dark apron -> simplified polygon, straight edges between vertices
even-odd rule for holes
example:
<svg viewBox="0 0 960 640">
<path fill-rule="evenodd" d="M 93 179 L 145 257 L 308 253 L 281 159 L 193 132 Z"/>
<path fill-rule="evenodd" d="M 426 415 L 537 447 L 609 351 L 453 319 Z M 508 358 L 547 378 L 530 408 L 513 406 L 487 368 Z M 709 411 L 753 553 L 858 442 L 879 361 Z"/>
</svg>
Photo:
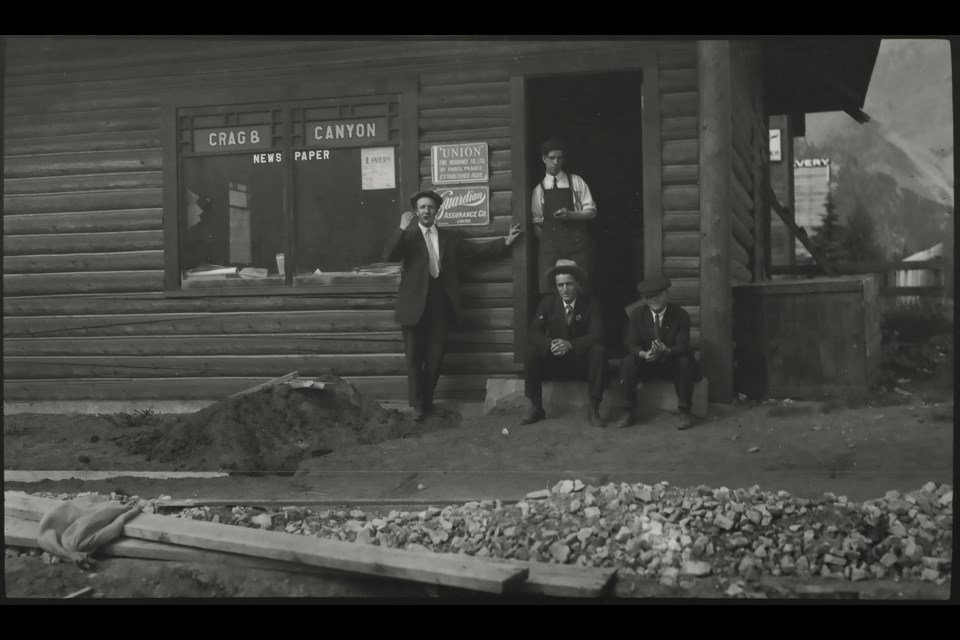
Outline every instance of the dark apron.
<svg viewBox="0 0 960 640">
<path fill-rule="evenodd" d="M 570 211 L 574 211 L 574 195 L 572 187 L 573 175 L 567 175 L 570 185 L 566 188 L 542 189 L 544 198 L 543 210 L 543 220 L 539 244 L 538 263 L 540 278 L 540 293 L 556 293 L 556 283 L 546 279 L 545 272 L 548 268 L 555 265 L 558 259 L 571 259 L 587 273 L 588 279 L 593 277 L 594 257 L 594 246 L 585 221 L 577 220 L 558 220 L 553 217 L 553 213 L 565 207 Z M 589 282 L 582 283 L 584 289 L 589 289 Z"/>
</svg>

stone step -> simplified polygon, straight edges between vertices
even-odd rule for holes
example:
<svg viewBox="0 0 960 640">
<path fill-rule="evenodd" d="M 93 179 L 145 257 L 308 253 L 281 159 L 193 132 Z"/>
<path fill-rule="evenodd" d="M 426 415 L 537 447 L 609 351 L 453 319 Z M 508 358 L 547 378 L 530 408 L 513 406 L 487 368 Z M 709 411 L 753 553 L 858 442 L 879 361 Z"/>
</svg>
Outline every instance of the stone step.
<svg viewBox="0 0 960 640">
<path fill-rule="evenodd" d="M 585 381 L 544 381 L 543 386 L 543 405 L 548 414 L 555 412 L 568 412 L 587 407 L 589 402 Z M 678 413 L 677 398 L 672 382 L 657 380 L 637 385 L 637 405 L 641 407 L 650 407 L 672 412 Z M 487 379 L 484 407 L 484 415 L 496 408 L 524 398 L 524 379 Z M 620 412 L 623 406 L 619 380 L 613 380 L 607 385 L 600 411 L 609 417 Z M 708 382 L 705 378 L 694 386 L 692 414 L 698 418 L 706 417 L 708 392 Z"/>
</svg>

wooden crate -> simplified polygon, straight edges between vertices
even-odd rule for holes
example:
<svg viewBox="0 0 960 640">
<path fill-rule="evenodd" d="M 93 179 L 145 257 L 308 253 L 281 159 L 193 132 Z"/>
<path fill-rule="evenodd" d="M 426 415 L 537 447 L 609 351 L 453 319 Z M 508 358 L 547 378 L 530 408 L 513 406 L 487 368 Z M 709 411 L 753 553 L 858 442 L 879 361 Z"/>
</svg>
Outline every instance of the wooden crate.
<svg viewBox="0 0 960 640">
<path fill-rule="evenodd" d="M 734 287 L 734 323 L 735 383 L 737 391 L 753 398 L 807 397 L 824 393 L 864 389 L 876 379 L 880 369 L 880 320 L 878 308 L 879 284 L 875 276 L 844 276 L 846 277 L 767 281 Z"/>
</svg>

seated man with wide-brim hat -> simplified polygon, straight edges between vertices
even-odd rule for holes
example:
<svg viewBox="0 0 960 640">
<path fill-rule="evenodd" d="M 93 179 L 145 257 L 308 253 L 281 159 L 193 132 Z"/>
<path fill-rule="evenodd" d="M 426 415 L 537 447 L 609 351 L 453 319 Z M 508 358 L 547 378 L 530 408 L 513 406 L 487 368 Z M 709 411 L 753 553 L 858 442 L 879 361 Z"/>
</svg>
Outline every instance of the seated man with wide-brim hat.
<svg viewBox="0 0 960 640">
<path fill-rule="evenodd" d="M 599 409 L 603 394 L 606 353 L 603 343 L 604 334 L 602 314 L 598 300 L 581 291 L 587 274 L 572 260 L 560 258 L 546 272 L 546 277 L 555 283 L 557 293 L 547 294 L 541 301 L 532 320 L 528 334 L 528 346 L 525 353 L 525 394 L 531 401 L 532 405 L 527 415 L 522 419 L 521 424 L 531 424 L 546 418 L 542 402 L 542 380 L 547 379 L 587 379 L 590 404 L 587 419 L 593 426 L 604 427 Z"/>
<path fill-rule="evenodd" d="M 694 384 L 702 379 L 699 367 L 690 344 L 690 315 L 681 307 L 669 302 L 670 278 L 660 275 L 655 275 L 639 283 L 636 289 L 646 304 L 638 307 L 630 313 L 625 343 L 627 353 L 621 362 L 620 372 L 624 406 L 624 414 L 617 423 L 618 428 L 628 427 L 638 422 L 635 412 L 637 383 L 652 379 L 672 380 L 678 397 L 678 406 L 681 416 L 678 428 L 682 430 L 690 428 L 694 423 L 691 413 Z"/>
</svg>

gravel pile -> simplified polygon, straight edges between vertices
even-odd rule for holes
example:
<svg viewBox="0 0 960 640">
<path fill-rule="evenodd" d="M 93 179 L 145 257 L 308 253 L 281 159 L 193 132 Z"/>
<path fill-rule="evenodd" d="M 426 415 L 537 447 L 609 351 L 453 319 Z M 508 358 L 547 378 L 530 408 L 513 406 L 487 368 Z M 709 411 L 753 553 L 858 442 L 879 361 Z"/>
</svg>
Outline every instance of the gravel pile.
<svg viewBox="0 0 960 640">
<path fill-rule="evenodd" d="M 856 581 L 885 578 L 919 579 L 942 584 L 951 576 L 953 497 L 952 486 L 930 483 L 905 495 L 893 490 L 881 498 L 856 504 L 831 493 L 817 499 L 796 498 L 785 492 L 763 492 L 756 486 L 749 489 L 675 488 L 666 483 L 588 486 L 578 480 L 563 480 L 551 489 L 534 492 L 514 505 L 488 500 L 415 512 L 395 511 L 380 515 L 359 510 L 316 510 L 288 507 L 271 512 L 251 507 L 197 507 L 180 510 L 176 516 L 389 547 L 599 567 L 617 567 L 622 575 L 634 574 L 674 586 L 682 578 L 712 575 L 748 579 L 763 576 L 818 576 Z M 142 501 L 147 511 L 162 502 Z M 114 494 L 113 499 L 139 500 Z"/>
</svg>

